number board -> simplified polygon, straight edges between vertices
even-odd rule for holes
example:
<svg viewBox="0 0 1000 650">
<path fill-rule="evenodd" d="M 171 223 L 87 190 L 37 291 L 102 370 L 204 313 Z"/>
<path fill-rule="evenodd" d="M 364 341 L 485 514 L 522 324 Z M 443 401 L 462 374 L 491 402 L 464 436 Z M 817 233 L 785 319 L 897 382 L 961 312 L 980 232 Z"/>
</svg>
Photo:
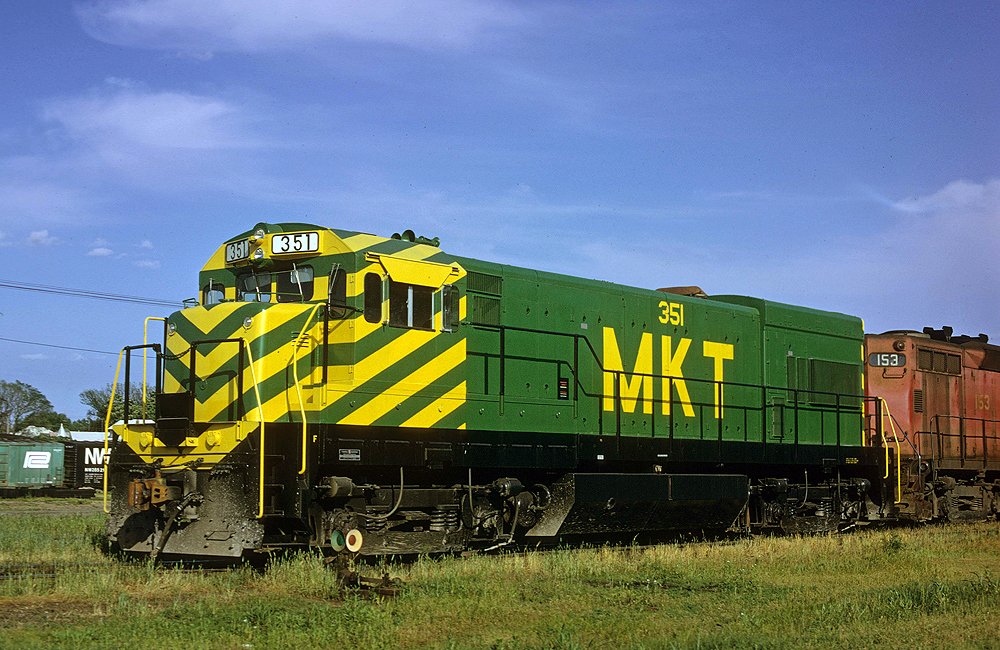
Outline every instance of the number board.
<svg viewBox="0 0 1000 650">
<path fill-rule="evenodd" d="M 306 232 L 303 233 L 276 234 L 272 236 L 271 245 L 271 255 L 292 254 L 319 251 L 319 232 Z"/>
<path fill-rule="evenodd" d="M 869 365 L 875 367 L 904 367 L 906 364 L 906 358 L 905 354 L 897 353 L 871 353 L 868 358 Z"/>
<path fill-rule="evenodd" d="M 225 249 L 225 263 L 231 263 L 248 258 L 250 254 L 250 244 L 248 240 L 244 239 L 239 241 L 227 243 Z"/>
</svg>

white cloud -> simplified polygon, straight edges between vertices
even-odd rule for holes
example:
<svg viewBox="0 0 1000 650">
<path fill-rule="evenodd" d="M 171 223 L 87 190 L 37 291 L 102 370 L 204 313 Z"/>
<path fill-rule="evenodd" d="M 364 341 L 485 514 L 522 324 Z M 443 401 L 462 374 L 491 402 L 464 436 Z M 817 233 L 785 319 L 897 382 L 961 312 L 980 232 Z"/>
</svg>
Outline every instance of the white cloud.
<svg viewBox="0 0 1000 650">
<path fill-rule="evenodd" d="M 59 148 L 44 154 L 28 171 L 14 170 L 10 177 L 33 179 L 23 187 L 4 188 L 5 174 L 0 173 L 0 211 L 9 205 L 11 212 L 39 220 L 64 215 L 91 222 L 95 213 L 105 209 L 112 192 L 119 195 L 123 183 L 134 188 L 147 188 L 163 194 L 182 188 L 186 193 L 202 189 L 257 192 L 268 183 L 256 171 L 264 157 L 246 155 L 246 151 L 283 146 L 272 138 L 261 136 L 260 113 L 250 108 L 259 98 L 242 97 L 230 99 L 224 97 L 178 91 L 162 91 L 106 85 L 77 95 L 43 101 L 41 115 L 51 139 Z M 63 180 L 67 187 L 49 190 L 55 179 Z M 99 201 L 76 196 L 83 191 L 99 197 Z M 8 165 L 0 161 L 0 172 Z"/>
<path fill-rule="evenodd" d="M 955 318 L 954 325 L 961 329 L 963 322 L 977 323 L 978 328 L 997 327 L 997 307 L 1000 303 L 1000 257 L 996 254 L 1000 246 L 1000 179 L 994 179 L 981 184 L 959 180 L 929 195 L 913 197 L 895 203 L 903 217 L 896 230 L 890 234 L 881 253 L 897 263 L 892 265 L 902 270 L 899 281 L 908 284 L 913 299 L 940 310 L 942 318 Z M 1000 330 L 987 332 L 1000 339 Z"/>
<path fill-rule="evenodd" d="M 868 227 L 858 235 L 847 234 L 804 249 L 799 255 L 789 255 L 787 250 L 742 250 L 733 244 L 732 250 L 717 249 L 714 257 L 726 260 L 725 268 L 713 269 L 711 264 L 692 264 L 705 279 L 703 286 L 710 292 L 751 292 L 773 299 L 858 315 L 865 319 L 868 332 L 950 325 L 962 333 L 977 334 L 981 331 L 999 339 L 996 305 L 1000 304 L 1000 258 L 995 254 L 1000 245 L 1000 178 L 981 183 L 955 181 L 934 192 L 893 201 L 877 193 L 867 192 L 873 203 L 890 208 L 888 215 L 873 209 Z"/>
<path fill-rule="evenodd" d="M 893 207 L 904 212 L 921 214 L 932 213 L 947 215 L 948 220 L 957 217 L 964 221 L 970 219 L 983 225 L 997 227 L 1000 214 L 1000 180 L 992 180 L 982 184 L 961 180 L 951 183 L 934 194 L 922 197 L 911 197 L 893 203 Z"/>
<path fill-rule="evenodd" d="M 88 256 L 101 257 L 113 255 L 113 251 L 111 249 L 104 247 L 99 247 L 91 250 L 87 253 Z"/>
<path fill-rule="evenodd" d="M 154 247 L 150 240 L 146 239 L 144 239 L 139 245 L 140 248 L 147 249 L 153 249 Z"/>
<path fill-rule="evenodd" d="M 162 150 L 208 150 L 252 147 L 261 144 L 247 137 L 246 123 L 248 119 L 238 106 L 219 98 L 176 91 L 141 91 L 130 89 L 117 89 L 112 92 L 98 90 L 84 96 L 49 101 L 43 112 L 43 119 L 62 124 L 72 138 L 95 147 L 105 160 L 126 154 L 131 148 Z"/>
<path fill-rule="evenodd" d="M 211 50 L 246 51 L 291 47 L 333 38 L 421 47 L 461 48 L 481 40 L 494 30 L 523 23 L 526 19 L 523 11 L 502 0 L 328 0 L 213 0 L 100 0 L 79 5 L 77 13 L 86 31 L 99 40 L 120 45 L 184 51 L 205 58 Z"/>
<path fill-rule="evenodd" d="M 38 231 L 32 231 L 29 236 L 28 241 L 29 244 L 35 246 L 46 246 L 51 245 L 57 241 L 56 236 L 49 236 L 48 230 L 42 230 Z"/>
<path fill-rule="evenodd" d="M 0 230 L 0 247 L 8 247 L 14 245 L 10 241 L 6 239 L 6 233 Z"/>
<path fill-rule="evenodd" d="M 140 268 L 154 269 L 159 269 L 161 265 L 160 261 L 152 260 L 139 260 L 133 263 Z"/>
<path fill-rule="evenodd" d="M 48 356 L 40 353 L 34 354 L 26 354 L 20 355 L 20 359 L 31 360 L 44 360 L 48 359 Z"/>
<path fill-rule="evenodd" d="M 111 76 L 105 78 L 105 83 L 109 85 L 116 86 L 123 88 L 134 88 L 143 85 L 128 78 L 123 78 Z"/>
</svg>

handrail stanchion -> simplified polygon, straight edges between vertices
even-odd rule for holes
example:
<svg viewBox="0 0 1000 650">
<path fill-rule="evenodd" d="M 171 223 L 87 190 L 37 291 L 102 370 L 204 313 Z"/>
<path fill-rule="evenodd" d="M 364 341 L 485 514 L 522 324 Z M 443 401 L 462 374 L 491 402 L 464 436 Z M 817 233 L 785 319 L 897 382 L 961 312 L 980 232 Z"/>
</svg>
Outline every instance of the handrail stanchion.
<svg viewBox="0 0 1000 650">
<path fill-rule="evenodd" d="M 147 358 L 145 345 L 148 346 L 148 327 L 149 321 L 154 320 L 166 322 L 168 319 L 161 317 L 147 317 L 144 322 L 143 357 L 143 372 L 142 395 L 142 420 L 146 420 L 146 413 L 147 397 L 146 393 L 147 373 L 147 368 L 146 364 Z M 159 392 L 159 365 L 157 371 L 157 384 L 158 388 L 157 392 Z M 157 358 L 159 359 L 159 354 Z"/>
<path fill-rule="evenodd" d="M 258 512 L 257 517 L 262 518 L 264 514 L 264 463 L 265 455 L 264 451 L 265 443 L 265 422 L 257 379 L 251 350 L 251 346 L 247 346 L 247 353 L 257 404 L 258 421 L 260 425 L 259 456 L 259 486 Z"/>
<path fill-rule="evenodd" d="M 122 357 L 125 352 L 124 348 L 119 352 L 118 361 L 114 382 L 112 385 L 107 412 L 105 420 L 104 435 L 104 451 L 103 462 L 104 466 L 103 481 L 103 509 L 105 513 L 109 513 L 107 500 L 108 490 L 108 471 L 109 453 L 108 434 L 110 427 L 110 423 L 119 374 L 121 367 Z"/>
<path fill-rule="evenodd" d="M 302 423 L 302 460 L 301 467 L 298 473 L 301 475 L 306 473 L 307 465 L 306 460 L 308 436 L 307 431 L 307 420 L 304 406 L 304 402 L 299 384 L 299 380 L 297 370 L 296 353 L 304 336 L 307 336 L 309 324 L 315 315 L 321 304 L 317 304 L 310 313 L 292 347 L 291 362 L 296 393 L 298 398 Z"/>
</svg>

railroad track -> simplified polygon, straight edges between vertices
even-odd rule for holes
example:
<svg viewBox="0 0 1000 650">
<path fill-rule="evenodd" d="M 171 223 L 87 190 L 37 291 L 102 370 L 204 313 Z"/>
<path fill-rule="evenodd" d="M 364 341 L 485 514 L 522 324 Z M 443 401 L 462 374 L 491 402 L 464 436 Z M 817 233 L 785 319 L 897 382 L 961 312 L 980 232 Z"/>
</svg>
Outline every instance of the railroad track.
<svg viewBox="0 0 1000 650">
<path fill-rule="evenodd" d="M 19 580 L 52 580 L 65 576 L 71 576 L 80 572 L 98 568 L 112 568 L 120 565 L 109 562 L 97 562 L 95 563 L 79 563 L 0 565 L 0 582 Z M 372 578 L 364 576 L 344 564 L 333 561 L 326 562 L 336 573 L 338 581 L 345 591 L 352 591 L 366 597 L 395 597 L 403 586 L 398 579 L 390 578 L 387 574 L 380 578 Z M 198 574 L 221 573 L 252 565 L 227 563 L 226 566 L 209 567 L 203 566 L 186 566 L 178 561 L 157 562 L 155 569 L 159 572 Z M 254 569 L 261 570 L 259 566 Z"/>
<path fill-rule="evenodd" d="M 100 567 L 109 568 L 116 566 L 113 562 L 96 562 L 94 563 L 60 563 L 5 565 L 0 565 L 0 581 L 30 578 L 55 578 L 80 572 L 86 570 Z M 157 570 L 190 573 L 207 573 L 228 571 L 231 567 L 185 567 L 175 564 L 163 564 L 157 566 Z"/>
</svg>

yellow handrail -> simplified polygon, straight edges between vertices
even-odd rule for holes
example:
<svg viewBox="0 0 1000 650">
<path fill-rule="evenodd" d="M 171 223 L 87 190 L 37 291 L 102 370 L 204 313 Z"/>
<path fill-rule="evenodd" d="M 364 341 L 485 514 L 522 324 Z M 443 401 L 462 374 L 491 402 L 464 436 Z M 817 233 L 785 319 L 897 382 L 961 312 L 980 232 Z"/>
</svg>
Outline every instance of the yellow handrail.
<svg viewBox="0 0 1000 650">
<path fill-rule="evenodd" d="M 292 366 L 294 382 L 299 404 L 302 421 L 302 461 L 299 475 L 305 474 L 306 470 L 306 458 L 308 434 L 307 433 L 307 422 L 301 390 L 299 386 L 299 380 L 297 371 L 296 354 L 302 338 L 307 335 L 309 324 L 317 312 L 322 303 L 315 306 L 306 320 L 292 348 L 291 358 L 290 362 Z"/>
<path fill-rule="evenodd" d="M 248 357 L 250 370 L 257 402 L 258 421 L 260 425 L 259 458 L 259 483 L 258 518 L 263 517 L 264 505 L 264 460 L 265 426 L 263 410 L 251 351 L 251 347 L 248 343 L 246 347 Z"/>
<path fill-rule="evenodd" d="M 901 503 L 902 499 L 901 466 L 900 446 L 898 433 L 896 432 L 894 419 L 891 416 L 888 405 L 885 399 L 880 397 L 880 400 L 884 408 L 882 416 L 883 425 L 882 429 L 884 433 L 884 423 L 886 417 L 889 416 L 889 421 L 893 434 L 893 441 L 896 446 L 897 493 L 897 497 L 894 503 Z M 888 447 L 886 446 L 887 467 L 886 474 L 883 478 L 888 478 L 889 473 L 888 466 Z M 883 432 L 883 441 L 885 441 L 885 437 Z"/>
<path fill-rule="evenodd" d="M 118 362 L 112 389 L 105 421 L 104 434 L 104 451 L 103 462 L 104 466 L 103 479 L 103 509 L 105 513 L 110 513 L 107 502 L 108 488 L 108 464 L 109 456 L 108 431 L 110 428 L 110 422 L 119 373 L 120 373 L 122 358 L 125 352 L 124 347 L 120 352 L 118 358 Z M 127 418 L 128 414 L 126 413 L 125 427 L 127 428 Z"/>
<path fill-rule="evenodd" d="M 156 320 L 165 322 L 168 320 L 163 317 L 147 317 L 144 322 L 143 372 L 142 395 L 142 419 L 146 421 L 146 410 L 147 398 L 146 383 L 147 371 L 146 358 L 147 348 L 144 346 L 148 345 L 148 323 L 152 320 Z"/>
</svg>

